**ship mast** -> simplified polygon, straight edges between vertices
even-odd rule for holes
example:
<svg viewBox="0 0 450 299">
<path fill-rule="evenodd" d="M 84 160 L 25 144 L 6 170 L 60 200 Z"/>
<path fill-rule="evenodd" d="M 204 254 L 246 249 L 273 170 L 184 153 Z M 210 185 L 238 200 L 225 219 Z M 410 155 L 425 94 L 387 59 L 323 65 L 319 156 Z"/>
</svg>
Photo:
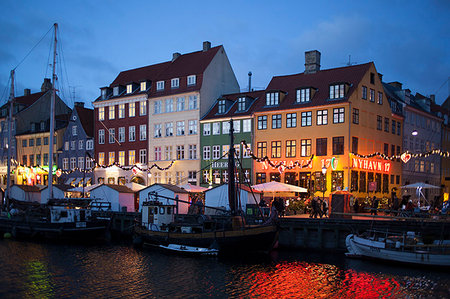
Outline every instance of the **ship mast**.
<svg viewBox="0 0 450 299">
<path fill-rule="evenodd" d="M 53 176 L 52 172 L 53 166 L 53 154 L 54 142 L 55 120 L 55 101 L 56 93 L 55 84 L 57 79 L 55 71 L 56 67 L 56 60 L 57 38 L 57 29 L 58 25 L 56 22 L 54 25 L 54 45 L 53 62 L 52 69 L 53 67 L 52 84 L 52 91 L 50 107 L 50 127 L 49 146 L 48 177 L 49 199 L 53 197 Z"/>
<path fill-rule="evenodd" d="M 234 156 L 235 152 L 234 145 L 234 134 L 233 121 L 231 118 L 230 123 L 230 145 L 228 157 L 228 196 L 231 213 L 232 216 L 236 216 L 237 214 L 236 193 L 235 186 L 235 163 Z"/>
<path fill-rule="evenodd" d="M 12 129 L 13 101 L 15 96 L 14 93 L 14 79 L 15 71 L 11 69 L 11 84 L 9 106 L 8 125 L 7 123 L 8 129 L 8 133 L 7 154 L 7 179 L 6 200 L 6 208 L 9 209 L 9 204 L 11 181 L 11 147 L 12 133 Z"/>
</svg>

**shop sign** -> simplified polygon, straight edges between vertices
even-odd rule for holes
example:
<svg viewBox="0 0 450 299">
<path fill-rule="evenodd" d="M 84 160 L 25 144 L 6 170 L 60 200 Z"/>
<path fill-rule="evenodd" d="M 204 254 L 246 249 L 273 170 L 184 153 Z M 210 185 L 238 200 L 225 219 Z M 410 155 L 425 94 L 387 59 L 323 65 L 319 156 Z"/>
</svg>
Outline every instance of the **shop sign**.
<svg viewBox="0 0 450 299">
<path fill-rule="evenodd" d="M 370 171 L 375 171 L 389 173 L 391 168 L 391 162 L 378 160 L 374 160 L 359 158 L 353 158 L 352 161 L 352 168 Z"/>
<path fill-rule="evenodd" d="M 311 169 L 312 169 L 313 161 L 308 165 L 309 159 L 308 160 L 304 159 L 306 160 L 292 160 L 288 161 L 282 160 L 284 161 L 272 161 L 272 163 L 276 165 L 281 165 L 277 168 L 271 167 L 268 163 L 267 161 L 263 161 L 262 164 L 262 170 L 267 170 L 270 168 L 274 169 L 278 169 L 281 173 L 282 172 L 287 168 L 291 168 L 298 167 L 302 168 L 305 167 Z"/>
<path fill-rule="evenodd" d="M 228 168 L 228 162 L 213 162 L 211 166 L 213 168 L 217 168 L 221 169 L 224 168 Z"/>
</svg>

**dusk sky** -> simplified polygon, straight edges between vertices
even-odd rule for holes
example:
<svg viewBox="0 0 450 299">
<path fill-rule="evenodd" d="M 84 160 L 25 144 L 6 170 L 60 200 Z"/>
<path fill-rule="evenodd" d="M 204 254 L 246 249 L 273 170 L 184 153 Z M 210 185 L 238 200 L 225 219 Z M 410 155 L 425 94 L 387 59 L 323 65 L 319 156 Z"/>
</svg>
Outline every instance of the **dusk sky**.
<svg viewBox="0 0 450 299">
<path fill-rule="evenodd" d="M 99 88 L 110 84 L 121 71 L 171 60 L 173 52 L 187 53 L 201 50 L 203 41 L 210 41 L 212 46 L 223 45 L 242 89 L 248 88 L 248 71 L 253 72 L 252 85 L 256 90 L 266 88 L 272 76 L 304 72 L 304 51 L 319 50 L 322 54 L 321 69 L 340 67 L 347 64 L 351 54 L 351 63 L 364 63 L 373 61 L 384 82 L 398 81 L 414 93 L 418 92 L 425 95 L 436 94 L 436 103 L 441 104 L 449 94 L 450 58 L 450 0 L 411 1 L 220 1 L 173 1 L 67 1 L 1 0 L 0 7 L 2 13 L 0 17 L 0 104 L 5 104 L 9 95 L 9 74 L 23 59 L 55 22 L 59 24 L 59 38 L 62 48 L 59 58 L 58 72 L 60 95 L 71 108 L 74 101 L 86 101 L 88 108 L 100 93 Z M 51 31 L 16 69 L 16 96 L 21 96 L 25 87 L 35 92 L 39 91 L 44 77 L 51 78 Z"/>
</svg>

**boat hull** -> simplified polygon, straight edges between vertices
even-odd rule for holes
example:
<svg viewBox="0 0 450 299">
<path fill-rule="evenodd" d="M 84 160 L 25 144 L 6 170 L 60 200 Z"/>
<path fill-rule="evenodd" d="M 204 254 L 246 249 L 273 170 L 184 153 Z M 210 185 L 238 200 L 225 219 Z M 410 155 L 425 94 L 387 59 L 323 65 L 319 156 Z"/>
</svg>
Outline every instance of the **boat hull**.
<svg viewBox="0 0 450 299">
<path fill-rule="evenodd" d="M 404 251 L 384 248 L 383 243 L 369 240 L 351 234 L 346 237 L 346 246 L 348 251 L 347 256 L 356 257 L 362 257 L 396 262 L 419 265 L 440 266 L 450 266 L 450 254 L 432 252 L 423 250 L 411 251 Z"/>
<path fill-rule="evenodd" d="M 230 252 L 269 251 L 272 249 L 278 237 L 278 231 L 276 226 L 268 225 L 270 226 L 261 226 L 247 227 L 236 230 L 226 230 L 197 233 L 166 232 L 162 231 L 152 231 L 139 226 L 135 227 L 135 233 L 137 237 L 142 238 L 142 242 L 159 245 L 166 245 L 172 243 L 198 247 L 211 248 L 217 248 L 221 253 Z"/>
</svg>

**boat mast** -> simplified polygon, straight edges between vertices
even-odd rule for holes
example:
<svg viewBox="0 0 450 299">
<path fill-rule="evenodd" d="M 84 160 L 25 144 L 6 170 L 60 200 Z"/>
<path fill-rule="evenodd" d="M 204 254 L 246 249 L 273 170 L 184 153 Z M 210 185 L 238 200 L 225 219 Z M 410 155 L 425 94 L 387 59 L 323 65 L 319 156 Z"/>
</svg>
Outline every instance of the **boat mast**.
<svg viewBox="0 0 450 299">
<path fill-rule="evenodd" d="M 14 79 L 15 71 L 11 69 L 11 84 L 9 106 L 8 125 L 7 123 L 8 129 L 8 133 L 7 154 L 7 179 L 6 200 L 6 208 L 9 209 L 9 204 L 11 181 L 11 151 L 12 129 L 12 120 L 13 111 L 14 89 Z"/>
<path fill-rule="evenodd" d="M 230 123 L 230 145 L 228 157 L 228 198 L 232 216 L 236 216 L 237 214 L 235 184 L 235 163 L 234 158 L 235 150 L 234 148 L 233 121 L 231 118 Z"/>
<path fill-rule="evenodd" d="M 55 117 L 55 101 L 56 93 L 55 84 L 57 79 L 55 71 L 56 67 L 56 60 L 57 38 L 57 30 L 58 24 L 54 22 L 54 45 L 53 62 L 52 69 L 53 67 L 52 84 L 52 92 L 50 108 L 50 125 L 49 148 L 48 174 L 48 176 L 49 199 L 53 197 L 53 176 L 52 172 L 53 164 L 53 149 L 54 145 Z"/>
</svg>

